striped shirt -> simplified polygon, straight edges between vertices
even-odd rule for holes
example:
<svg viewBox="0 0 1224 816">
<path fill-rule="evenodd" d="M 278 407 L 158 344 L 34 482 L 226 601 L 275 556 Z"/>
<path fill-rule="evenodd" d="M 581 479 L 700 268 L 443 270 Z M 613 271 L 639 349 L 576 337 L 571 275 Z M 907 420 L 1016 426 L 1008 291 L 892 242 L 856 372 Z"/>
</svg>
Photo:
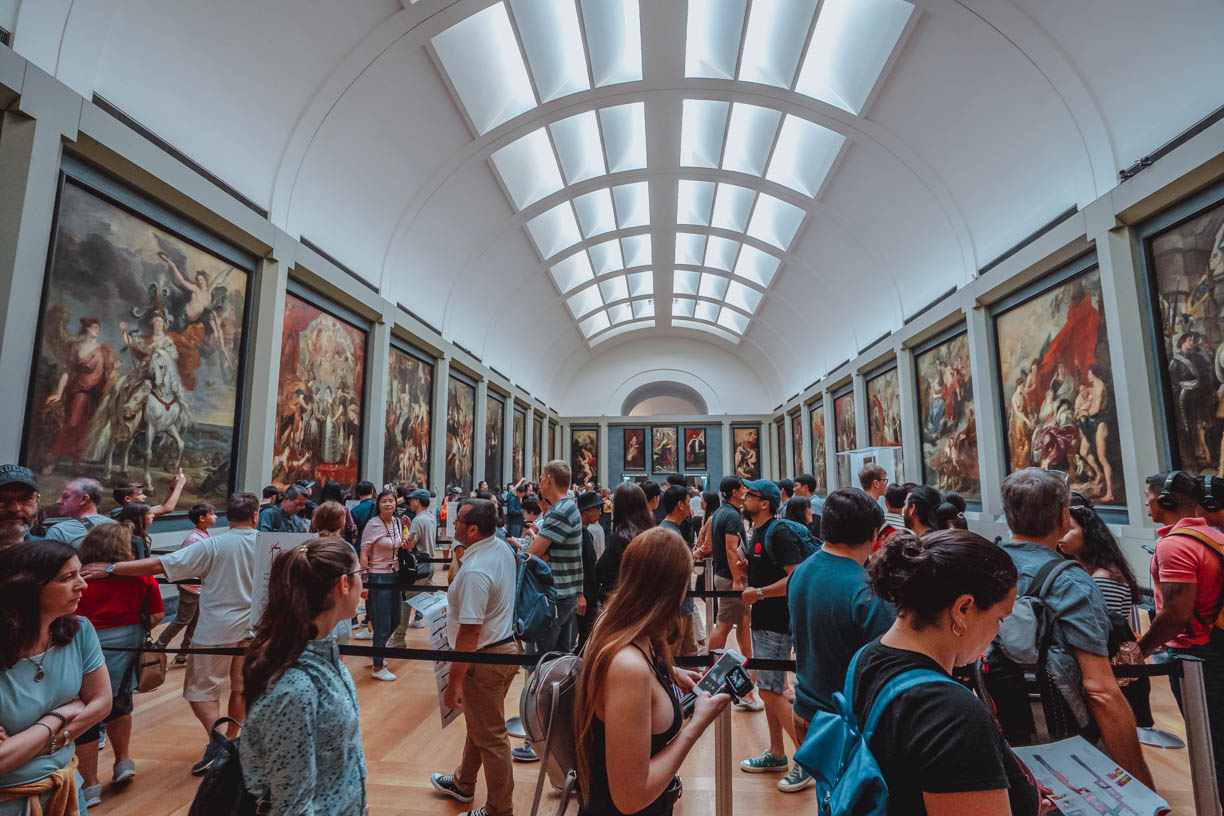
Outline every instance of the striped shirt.
<svg viewBox="0 0 1224 816">
<path fill-rule="evenodd" d="M 548 559 L 554 578 L 558 598 L 568 598 L 576 596 L 582 592 L 583 582 L 582 551 L 581 545 L 582 535 L 581 514 L 574 500 L 567 497 L 558 501 L 540 520 L 537 534 L 551 541 L 548 553 Z"/>
<path fill-rule="evenodd" d="M 1101 591 L 1106 603 L 1106 607 L 1112 612 L 1121 614 L 1129 619 L 1133 603 L 1130 589 L 1128 585 L 1108 577 L 1094 575 L 1093 579 Z"/>
</svg>

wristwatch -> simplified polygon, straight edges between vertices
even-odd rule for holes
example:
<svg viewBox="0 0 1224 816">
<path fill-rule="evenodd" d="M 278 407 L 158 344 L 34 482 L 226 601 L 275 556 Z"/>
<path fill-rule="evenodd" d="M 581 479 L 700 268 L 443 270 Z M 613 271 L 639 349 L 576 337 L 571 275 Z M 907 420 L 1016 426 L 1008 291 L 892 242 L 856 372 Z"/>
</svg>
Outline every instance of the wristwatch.
<svg viewBox="0 0 1224 816">
<path fill-rule="evenodd" d="M 756 596 L 758 601 L 763 600 L 765 597 L 764 588 L 757 588 L 756 592 Z"/>
<path fill-rule="evenodd" d="M 108 564 L 105 571 L 107 576 L 112 576 L 114 572 L 117 564 L 113 562 Z"/>
</svg>

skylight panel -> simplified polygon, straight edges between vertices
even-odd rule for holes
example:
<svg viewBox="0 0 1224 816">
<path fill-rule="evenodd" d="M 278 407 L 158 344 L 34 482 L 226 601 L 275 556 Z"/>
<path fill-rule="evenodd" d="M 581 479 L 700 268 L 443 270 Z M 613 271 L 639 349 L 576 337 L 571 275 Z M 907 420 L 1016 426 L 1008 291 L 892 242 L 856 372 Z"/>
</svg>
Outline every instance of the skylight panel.
<svg viewBox="0 0 1224 816">
<path fill-rule="evenodd" d="M 618 224 L 621 229 L 626 229 L 648 225 L 650 221 L 649 192 L 648 181 L 616 186 L 612 189 Z"/>
<path fill-rule="evenodd" d="M 573 201 L 583 235 L 587 238 L 616 230 L 616 223 L 612 197 L 608 189 L 604 188 L 576 197 Z"/>
<path fill-rule="evenodd" d="M 760 176 L 764 173 L 770 149 L 773 144 L 781 112 L 777 110 L 736 102 L 731 109 L 722 164 L 723 169 Z"/>
<path fill-rule="evenodd" d="M 601 109 L 599 115 L 603 129 L 609 172 L 620 172 L 641 169 L 647 167 L 645 112 L 643 101 Z"/>
<path fill-rule="evenodd" d="M 693 317 L 696 305 L 696 301 L 689 298 L 673 298 L 673 314 L 682 316 Z"/>
<path fill-rule="evenodd" d="M 774 277 L 780 264 L 780 259 L 768 253 L 748 245 L 744 245 L 741 250 L 734 269 L 734 274 L 764 288 L 768 288 Z"/>
<path fill-rule="evenodd" d="M 641 36 L 638 0 L 580 0 L 586 33 L 595 87 L 642 80 Z"/>
<path fill-rule="evenodd" d="M 712 322 L 717 320 L 720 308 L 718 304 L 707 301 L 698 301 L 695 310 L 694 315 L 697 319 Z"/>
<path fill-rule="evenodd" d="M 653 295 L 654 285 L 654 276 L 652 271 L 644 271 L 642 272 L 631 273 L 627 276 L 629 289 L 631 297 L 640 297 Z"/>
<path fill-rule="evenodd" d="M 606 170 L 595 111 L 588 111 L 551 123 L 550 128 L 567 184 L 572 185 L 587 179 L 605 175 Z"/>
<path fill-rule="evenodd" d="M 655 307 L 653 299 L 634 300 L 632 304 L 633 312 L 634 319 L 651 318 L 655 317 Z"/>
<path fill-rule="evenodd" d="M 722 299 L 727 289 L 728 279 L 708 272 L 701 273 L 701 280 L 698 294 L 702 297 L 718 300 Z"/>
<path fill-rule="evenodd" d="M 509 16 L 504 3 L 497 3 L 466 18 L 435 36 L 431 43 L 454 89 L 478 133 L 483 134 L 497 126 L 535 107 L 537 103 Z"/>
<path fill-rule="evenodd" d="M 742 81 L 756 82 L 790 89 L 818 0 L 754 0 L 744 36 L 743 52 L 738 79 Z"/>
<path fill-rule="evenodd" d="M 750 313 L 754 313 L 761 302 L 762 296 L 760 292 L 737 281 L 730 281 L 725 297 L 726 302 L 731 305 Z"/>
<path fill-rule="evenodd" d="M 633 236 L 622 238 L 622 245 L 624 260 L 624 268 L 643 266 L 649 266 L 652 262 L 651 238 L 649 234 Z"/>
<path fill-rule="evenodd" d="M 577 286 L 593 279 L 594 275 L 590 262 L 585 252 L 579 251 L 550 268 L 550 272 L 559 289 L 563 293 L 568 292 Z"/>
<path fill-rule="evenodd" d="M 731 184 L 719 183 L 710 224 L 715 227 L 740 232 L 745 232 L 756 193 L 754 190 Z"/>
<path fill-rule="evenodd" d="M 699 266 L 704 263 L 706 236 L 692 233 L 677 233 L 675 247 L 675 263 Z"/>
<path fill-rule="evenodd" d="M 721 157 L 729 107 L 729 102 L 709 100 L 685 99 L 682 103 L 681 146 L 680 165 L 713 168 L 718 168 Z"/>
<path fill-rule="evenodd" d="M 681 328 L 694 329 L 710 333 L 719 337 L 732 343 L 739 343 L 740 337 L 724 329 L 715 325 L 687 320 L 674 320 L 672 325 Z"/>
<path fill-rule="evenodd" d="M 613 239 L 590 246 L 588 250 L 591 259 L 593 270 L 596 275 L 602 275 L 609 272 L 625 268 L 621 250 L 621 245 L 618 240 Z"/>
<path fill-rule="evenodd" d="M 628 303 L 621 303 L 608 308 L 608 313 L 612 326 L 629 321 L 634 317 L 632 306 Z"/>
<path fill-rule="evenodd" d="M 799 93 L 824 101 L 855 114 L 859 113 L 896 45 L 914 10 L 914 6 L 904 0 L 824 0 L 795 89 Z"/>
<path fill-rule="evenodd" d="M 715 186 L 713 182 L 683 179 L 679 181 L 678 190 L 677 223 L 708 226 L 710 222 Z"/>
<path fill-rule="evenodd" d="M 787 250 L 797 231 L 804 217 L 804 210 L 767 194 L 761 193 L 758 198 L 748 230 L 749 235 L 783 250 Z"/>
<path fill-rule="evenodd" d="M 584 48 L 575 3 L 571 0 L 509 0 L 514 18 L 541 101 L 545 102 L 590 88 Z"/>
<path fill-rule="evenodd" d="M 787 115 L 783 123 L 770 161 L 766 178 L 811 197 L 816 196 L 845 140 L 843 135 L 797 116 Z"/>
<path fill-rule="evenodd" d="M 720 236 L 711 236 L 708 240 L 704 261 L 705 266 L 730 272 L 734 266 L 736 255 L 740 247 L 740 243 Z"/>
<path fill-rule="evenodd" d="M 590 286 L 569 297 L 567 301 L 568 307 L 575 318 L 579 318 L 595 309 L 599 308 L 604 304 L 597 286 Z"/>
<path fill-rule="evenodd" d="M 564 185 L 546 132 L 541 128 L 533 131 L 493 153 L 491 158 L 516 208 L 522 210 L 537 201 L 561 189 Z"/>
<path fill-rule="evenodd" d="M 626 277 L 622 275 L 600 282 L 599 287 L 605 303 L 609 303 L 615 301 L 629 299 L 629 294 Z"/>
<path fill-rule="evenodd" d="M 745 14 L 746 0 L 689 0 L 686 29 L 685 72 L 686 77 L 726 79 L 734 79 Z"/>
<path fill-rule="evenodd" d="M 546 259 L 582 240 L 570 202 L 565 201 L 527 222 L 526 226 L 542 257 Z"/>
<path fill-rule="evenodd" d="M 723 307 L 721 310 L 717 320 L 718 324 L 738 334 L 743 334 L 748 325 L 749 319 L 745 316 L 727 307 Z"/>
<path fill-rule="evenodd" d="M 673 282 L 673 290 L 675 294 L 690 295 L 696 295 L 698 291 L 701 273 L 695 270 L 688 270 L 678 269 L 674 271 Z"/>
<path fill-rule="evenodd" d="M 654 320 L 641 320 L 616 326 L 602 333 L 597 337 L 589 342 L 592 347 L 618 336 L 629 332 L 650 327 L 656 324 Z"/>
<path fill-rule="evenodd" d="M 584 337 L 588 337 L 609 327 L 610 323 L 606 312 L 601 310 L 590 317 L 582 321 L 579 325 L 581 331 Z"/>
</svg>

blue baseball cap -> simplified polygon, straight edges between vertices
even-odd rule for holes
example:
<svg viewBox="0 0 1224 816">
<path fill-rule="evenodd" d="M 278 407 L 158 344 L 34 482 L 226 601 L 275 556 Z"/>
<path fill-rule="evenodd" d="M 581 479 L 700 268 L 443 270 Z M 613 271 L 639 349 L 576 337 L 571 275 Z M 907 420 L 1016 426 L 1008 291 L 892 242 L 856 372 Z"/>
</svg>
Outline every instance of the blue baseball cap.
<svg viewBox="0 0 1224 816">
<path fill-rule="evenodd" d="M 765 499 L 776 505 L 780 504 L 781 500 L 781 492 L 777 485 L 772 481 L 765 479 L 760 479 L 756 480 L 743 480 L 743 485 L 747 490 L 755 492 L 759 494 Z"/>
<path fill-rule="evenodd" d="M 421 489 L 417 489 L 408 494 L 408 499 L 415 499 L 426 505 L 430 504 L 431 495 L 427 490 Z"/>
</svg>

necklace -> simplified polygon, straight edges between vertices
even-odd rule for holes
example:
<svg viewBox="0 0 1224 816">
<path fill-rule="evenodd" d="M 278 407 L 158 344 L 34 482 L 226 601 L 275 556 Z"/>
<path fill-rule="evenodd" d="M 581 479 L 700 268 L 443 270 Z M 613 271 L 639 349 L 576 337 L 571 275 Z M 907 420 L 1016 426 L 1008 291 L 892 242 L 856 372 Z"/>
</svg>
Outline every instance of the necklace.
<svg viewBox="0 0 1224 816">
<path fill-rule="evenodd" d="M 45 676 L 43 665 L 44 664 L 47 652 L 44 650 L 41 660 L 35 661 L 33 657 L 26 658 L 31 661 L 29 662 L 36 664 L 37 670 L 33 678 L 35 683 L 40 683 Z"/>
</svg>

